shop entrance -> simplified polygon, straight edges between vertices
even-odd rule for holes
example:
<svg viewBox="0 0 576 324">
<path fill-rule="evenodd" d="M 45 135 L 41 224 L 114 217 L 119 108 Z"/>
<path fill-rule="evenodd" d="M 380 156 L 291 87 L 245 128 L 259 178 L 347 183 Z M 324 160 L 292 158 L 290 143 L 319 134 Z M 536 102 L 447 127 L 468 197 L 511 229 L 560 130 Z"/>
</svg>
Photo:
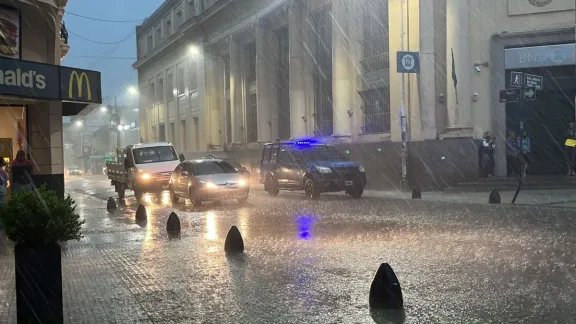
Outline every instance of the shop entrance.
<svg viewBox="0 0 576 324">
<path fill-rule="evenodd" d="M 520 136 L 520 122 L 523 121 L 523 129 L 532 140 L 532 154 L 533 160 L 528 173 L 532 175 L 556 175 L 567 174 L 566 161 L 563 153 L 564 139 L 564 133 L 569 127 L 569 123 L 575 121 L 576 73 L 575 65 L 567 66 L 546 67 L 522 69 L 514 69 L 514 71 L 544 76 L 543 91 L 537 91 L 536 100 L 530 101 L 525 101 L 521 111 L 519 103 L 506 103 L 506 122 L 507 132 L 511 130 Z M 510 88 L 510 70 L 506 70 L 506 88 Z"/>
<path fill-rule="evenodd" d="M 0 106 L 0 158 L 4 159 L 8 164 L 15 158 L 17 150 L 25 150 L 26 144 L 26 108 L 23 106 Z"/>
</svg>

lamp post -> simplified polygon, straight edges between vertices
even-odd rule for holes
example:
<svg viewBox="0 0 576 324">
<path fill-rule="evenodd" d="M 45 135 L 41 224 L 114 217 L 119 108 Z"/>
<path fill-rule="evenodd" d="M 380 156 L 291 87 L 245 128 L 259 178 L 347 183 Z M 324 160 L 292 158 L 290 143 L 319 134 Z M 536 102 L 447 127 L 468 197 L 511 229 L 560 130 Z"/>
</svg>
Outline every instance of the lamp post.
<svg viewBox="0 0 576 324">
<path fill-rule="evenodd" d="M 228 135 L 228 118 L 227 113 L 226 90 L 226 64 L 224 60 L 221 56 L 216 56 L 205 53 L 201 54 L 199 47 L 195 45 L 190 45 L 188 49 L 188 54 L 192 57 L 196 57 L 202 55 L 203 57 L 207 57 L 211 59 L 219 61 L 222 67 L 222 93 L 224 120 L 224 130 L 220 130 L 223 135 L 223 144 L 222 146 L 223 150 L 227 150 L 228 140 L 229 142 Z"/>
</svg>

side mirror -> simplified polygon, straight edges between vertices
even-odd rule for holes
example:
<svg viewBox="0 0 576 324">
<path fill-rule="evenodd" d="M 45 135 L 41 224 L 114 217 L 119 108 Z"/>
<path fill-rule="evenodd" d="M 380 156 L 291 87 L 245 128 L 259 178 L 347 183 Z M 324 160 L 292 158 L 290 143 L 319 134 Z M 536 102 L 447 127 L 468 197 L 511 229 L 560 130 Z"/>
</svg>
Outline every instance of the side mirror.
<svg viewBox="0 0 576 324">
<path fill-rule="evenodd" d="M 179 160 L 180 162 L 184 162 L 185 161 L 185 157 L 183 153 L 180 153 L 179 156 Z"/>
</svg>

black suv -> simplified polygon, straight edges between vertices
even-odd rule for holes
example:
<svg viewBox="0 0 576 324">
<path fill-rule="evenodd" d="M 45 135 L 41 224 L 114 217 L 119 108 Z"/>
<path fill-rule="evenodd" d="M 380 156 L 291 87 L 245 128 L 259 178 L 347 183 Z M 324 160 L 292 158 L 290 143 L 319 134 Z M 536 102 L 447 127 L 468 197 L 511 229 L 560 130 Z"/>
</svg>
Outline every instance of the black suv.
<svg viewBox="0 0 576 324">
<path fill-rule="evenodd" d="M 272 196 L 276 196 L 280 190 L 303 190 L 312 199 L 316 199 L 324 192 L 335 192 L 344 191 L 352 197 L 357 198 L 361 197 L 366 184 L 366 176 L 364 168 L 360 164 L 351 161 L 335 147 L 311 141 L 297 141 L 266 144 L 263 148 L 259 171 L 259 182 L 264 184 L 264 189 Z"/>
</svg>

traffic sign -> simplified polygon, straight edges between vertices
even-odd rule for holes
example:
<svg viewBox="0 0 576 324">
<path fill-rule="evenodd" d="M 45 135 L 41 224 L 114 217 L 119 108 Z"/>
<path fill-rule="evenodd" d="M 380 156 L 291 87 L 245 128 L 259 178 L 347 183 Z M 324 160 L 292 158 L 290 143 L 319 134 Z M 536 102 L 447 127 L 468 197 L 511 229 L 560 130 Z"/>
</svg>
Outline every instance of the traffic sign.
<svg viewBox="0 0 576 324">
<path fill-rule="evenodd" d="M 543 84 L 543 77 L 541 76 L 529 74 L 525 74 L 525 87 L 529 88 L 533 88 L 536 90 L 542 90 Z"/>
<path fill-rule="evenodd" d="M 504 90 L 500 90 L 500 102 L 503 103 L 512 103 L 520 101 L 520 97 L 521 91 L 520 89 L 508 89 Z"/>
<path fill-rule="evenodd" d="M 82 156 L 90 156 L 92 153 L 92 147 L 90 146 L 83 146 L 82 149 Z"/>
<path fill-rule="evenodd" d="M 518 88 L 510 88 L 512 89 L 500 90 L 500 103 L 512 103 L 519 102 L 522 91 L 522 89 Z M 524 91 L 524 99 L 529 101 L 536 100 L 536 92 L 534 88 L 525 88 Z"/>
<path fill-rule="evenodd" d="M 524 80 L 523 73 L 521 72 L 511 72 L 510 87 L 520 88 L 524 86 Z"/>
<path fill-rule="evenodd" d="M 525 100 L 536 100 L 536 93 L 535 88 L 525 88 L 524 92 L 524 96 Z"/>
<path fill-rule="evenodd" d="M 397 51 L 397 73 L 419 73 L 419 52 Z"/>
</svg>

